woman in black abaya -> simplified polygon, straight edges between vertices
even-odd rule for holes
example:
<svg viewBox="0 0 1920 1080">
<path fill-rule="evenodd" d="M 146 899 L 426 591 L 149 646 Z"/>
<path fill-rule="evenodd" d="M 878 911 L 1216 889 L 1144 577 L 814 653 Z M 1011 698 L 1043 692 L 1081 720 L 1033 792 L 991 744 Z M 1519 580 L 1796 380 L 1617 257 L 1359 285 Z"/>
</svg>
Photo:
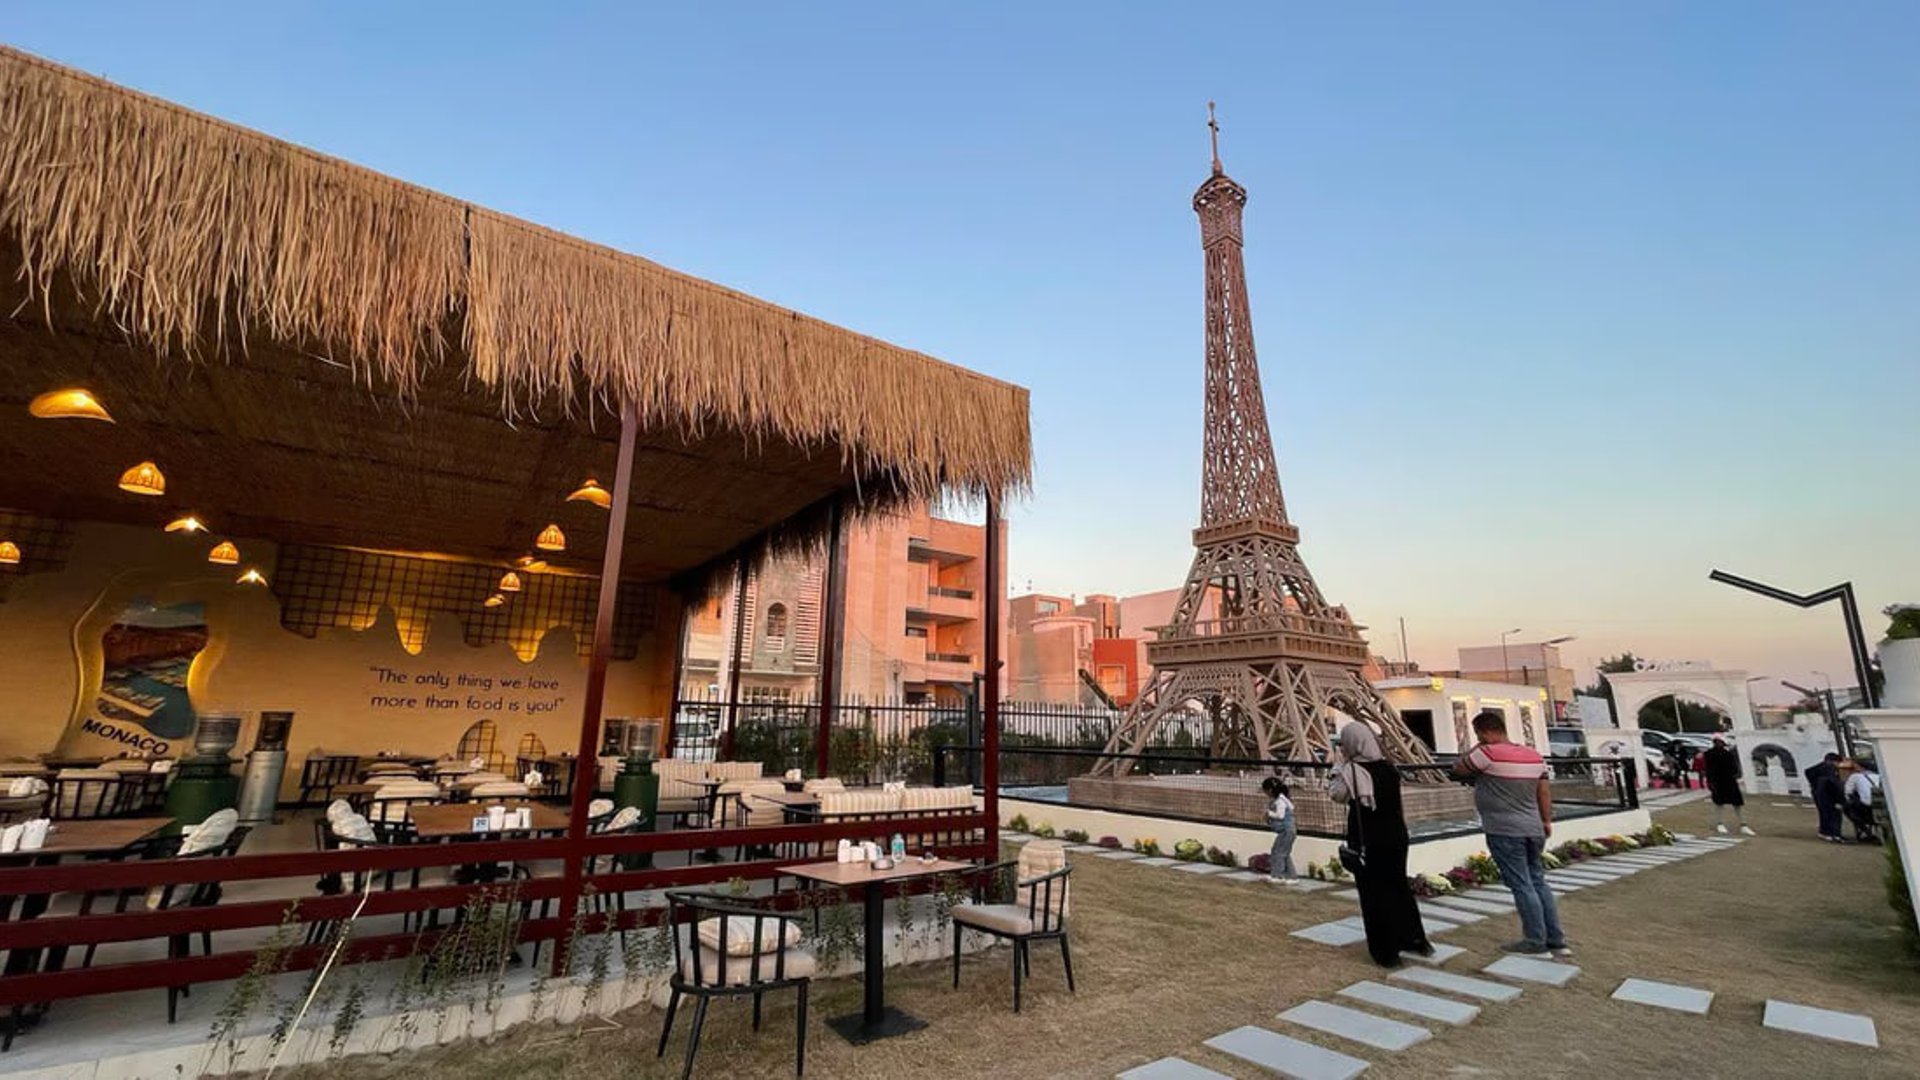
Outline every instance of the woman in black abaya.
<svg viewBox="0 0 1920 1080">
<path fill-rule="evenodd" d="M 1363 723 L 1351 722 L 1339 731 L 1333 770 L 1329 782 L 1329 796 L 1348 805 L 1347 847 L 1358 853 L 1362 864 L 1355 873 L 1369 954 L 1380 967 L 1398 967 L 1403 951 L 1429 955 L 1434 951 L 1427 939 L 1407 876 L 1409 837 L 1402 810 L 1400 778 L 1394 766 L 1384 758 L 1377 735 Z"/>
</svg>

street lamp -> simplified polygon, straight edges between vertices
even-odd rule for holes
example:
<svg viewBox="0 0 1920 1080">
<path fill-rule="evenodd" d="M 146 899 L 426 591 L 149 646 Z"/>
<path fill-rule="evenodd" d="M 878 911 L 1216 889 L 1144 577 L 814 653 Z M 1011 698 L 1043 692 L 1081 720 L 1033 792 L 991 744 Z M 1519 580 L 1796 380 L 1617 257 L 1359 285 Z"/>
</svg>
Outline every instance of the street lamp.
<svg viewBox="0 0 1920 1080">
<path fill-rule="evenodd" d="M 1499 635 L 1502 654 L 1503 666 L 1502 682 L 1510 682 L 1511 671 L 1507 648 L 1507 637 L 1520 633 L 1520 628 L 1514 628 L 1503 632 Z"/>
</svg>

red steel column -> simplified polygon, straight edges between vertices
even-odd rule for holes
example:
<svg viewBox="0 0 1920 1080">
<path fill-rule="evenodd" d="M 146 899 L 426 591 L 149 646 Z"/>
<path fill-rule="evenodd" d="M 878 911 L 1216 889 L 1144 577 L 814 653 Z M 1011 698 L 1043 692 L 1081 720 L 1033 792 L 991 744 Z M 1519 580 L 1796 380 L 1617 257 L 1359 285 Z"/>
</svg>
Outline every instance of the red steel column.
<svg viewBox="0 0 1920 1080">
<path fill-rule="evenodd" d="M 820 712 L 816 743 L 815 776 L 828 777 L 830 766 L 830 740 L 837 717 L 840 651 L 845 627 L 845 595 L 844 510 L 837 498 L 830 511 L 829 555 L 824 590 L 820 652 L 819 702 Z"/>
<path fill-rule="evenodd" d="M 639 418 L 631 407 L 623 408 L 617 466 L 601 572 L 587 682 L 573 782 L 571 810 L 563 857 L 565 887 L 560 908 L 561 925 L 571 927 L 578 911 L 584 872 L 584 860 L 580 850 L 587 834 L 588 808 L 598 776 L 598 745 L 613 632 L 614 614 L 619 592 L 625 533 L 632 492 L 632 477 Z M 568 968 L 567 940 L 558 938 L 552 951 L 554 976 L 562 975 Z"/>
<path fill-rule="evenodd" d="M 997 495 L 989 495 L 986 504 L 985 597 L 987 612 L 984 646 L 984 668 L 982 712 L 984 729 L 982 738 L 984 809 L 987 819 L 987 842 L 990 850 L 998 852 L 998 821 L 1000 724 L 999 720 L 1001 651 L 1001 609 L 1004 590 L 1000 534 L 1001 520 Z"/>
</svg>

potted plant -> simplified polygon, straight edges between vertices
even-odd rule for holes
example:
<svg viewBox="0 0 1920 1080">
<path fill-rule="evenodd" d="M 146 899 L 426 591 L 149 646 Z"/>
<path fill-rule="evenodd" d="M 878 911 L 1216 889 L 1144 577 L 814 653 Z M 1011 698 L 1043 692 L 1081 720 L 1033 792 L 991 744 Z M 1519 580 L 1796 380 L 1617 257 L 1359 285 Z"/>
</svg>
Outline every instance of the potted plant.
<svg viewBox="0 0 1920 1080">
<path fill-rule="evenodd" d="M 1900 708 L 1920 708 L 1920 604 L 1893 604 L 1883 610 L 1890 620 L 1885 638 L 1879 643 L 1877 652 L 1884 678 L 1882 699 L 1886 706 Z"/>
</svg>

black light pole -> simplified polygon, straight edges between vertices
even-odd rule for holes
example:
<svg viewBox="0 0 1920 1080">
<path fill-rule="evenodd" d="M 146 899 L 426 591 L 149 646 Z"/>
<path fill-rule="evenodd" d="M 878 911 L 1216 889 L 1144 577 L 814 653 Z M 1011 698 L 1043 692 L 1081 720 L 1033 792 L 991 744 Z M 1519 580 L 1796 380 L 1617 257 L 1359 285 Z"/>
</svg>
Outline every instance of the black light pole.
<svg viewBox="0 0 1920 1080">
<path fill-rule="evenodd" d="M 1780 683 L 1789 689 L 1801 694 L 1806 698 L 1822 703 L 1837 748 L 1844 757 L 1853 757 L 1853 751 L 1850 738 L 1840 720 L 1834 697 L 1830 689 L 1823 691 L 1798 685 L 1783 679 Z"/>
<path fill-rule="evenodd" d="M 1854 669 L 1860 688 L 1862 702 L 1869 708 L 1878 708 L 1879 698 L 1872 684 L 1869 652 L 1861 625 L 1858 607 L 1851 582 L 1844 582 L 1811 594 L 1801 595 L 1715 569 L 1710 572 L 1710 580 L 1726 584 L 1804 608 L 1809 608 L 1834 600 L 1840 600 Z"/>
</svg>

